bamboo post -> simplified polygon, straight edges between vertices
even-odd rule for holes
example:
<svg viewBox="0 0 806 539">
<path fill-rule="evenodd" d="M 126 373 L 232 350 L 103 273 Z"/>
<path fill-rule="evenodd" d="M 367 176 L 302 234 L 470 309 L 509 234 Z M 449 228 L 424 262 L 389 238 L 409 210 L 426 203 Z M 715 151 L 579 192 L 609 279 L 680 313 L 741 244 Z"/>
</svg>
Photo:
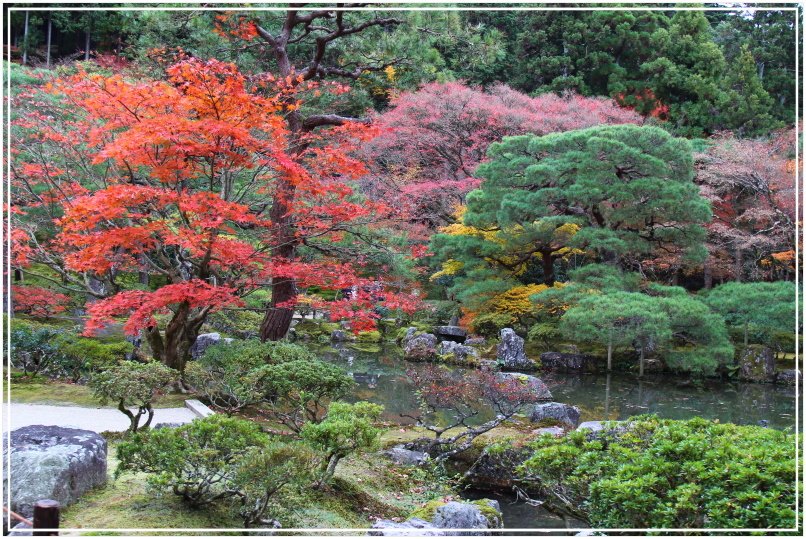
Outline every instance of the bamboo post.
<svg viewBox="0 0 806 539">
<path fill-rule="evenodd" d="M 33 514 L 33 536 L 57 536 L 59 527 L 60 511 L 60 503 L 54 500 L 46 499 L 35 502 Z M 52 531 L 43 531 L 45 530 L 54 530 Z"/>
</svg>

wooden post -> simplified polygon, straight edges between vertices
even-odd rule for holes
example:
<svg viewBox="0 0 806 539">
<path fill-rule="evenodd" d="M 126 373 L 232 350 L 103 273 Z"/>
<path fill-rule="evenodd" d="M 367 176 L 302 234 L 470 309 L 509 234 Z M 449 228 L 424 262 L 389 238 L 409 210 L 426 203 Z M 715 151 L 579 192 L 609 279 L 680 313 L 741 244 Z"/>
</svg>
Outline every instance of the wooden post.
<svg viewBox="0 0 806 539">
<path fill-rule="evenodd" d="M 48 499 L 37 501 L 34 506 L 33 517 L 33 536 L 58 536 L 58 531 L 36 531 L 39 530 L 55 530 L 59 528 L 60 510 L 60 506 L 59 502 Z"/>
</svg>

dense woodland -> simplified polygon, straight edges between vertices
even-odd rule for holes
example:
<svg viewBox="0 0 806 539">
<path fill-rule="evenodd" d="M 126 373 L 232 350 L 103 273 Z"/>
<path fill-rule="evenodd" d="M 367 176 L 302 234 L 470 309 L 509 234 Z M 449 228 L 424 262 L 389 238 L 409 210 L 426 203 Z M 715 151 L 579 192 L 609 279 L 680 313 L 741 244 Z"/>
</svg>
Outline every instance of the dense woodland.
<svg viewBox="0 0 806 539">
<path fill-rule="evenodd" d="M 235 499 L 244 527 L 261 526 L 287 518 L 284 494 L 303 484 L 318 492 L 345 487 L 335 470 L 347 457 L 378 448 L 380 406 L 341 402 L 353 386 L 349 376 L 301 344 L 307 331 L 365 342 L 410 338 L 438 326 L 459 326 L 483 343 L 472 357 L 491 355 L 505 327 L 525 339 L 528 354 L 570 349 L 594 359 L 596 371 L 660 372 L 683 380 L 734 382 L 748 359 L 791 365 L 800 341 L 795 323 L 797 221 L 795 103 L 795 12 L 747 5 L 721 10 L 544 11 L 356 11 L 294 6 L 273 11 L 45 11 L 12 4 L 9 29 L 12 118 L 7 240 L 11 253 L 12 364 L 22 378 L 43 376 L 85 384 L 129 417 L 132 431 L 118 448 L 119 472 L 147 471 L 153 487 L 169 487 L 193 508 Z M 519 465 L 520 489 L 541 495 L 557 512 L 604 527 L 786 527 L 793 517 L 794 486 L 782 479 L 794 466 L 791 434 L 701 421 L 675 422 L 646 416 L 609 448 L 578 433 L 562 438 L 541 438 Z M 465 360 L 463 369 L 430 368 L 409 374 L 423 403 L 418 423 L 427 437 L 417 443 L 440 467 L 541 399 L 533 387 Z M 155 396 L 171 391 L 192 392 L 223 413 L 183 428 L 149 431 Z M 727 491 L 705 473 L 684 483 L 672 468 L 657 473 L 658 484 L 640 483 L 627 470 L 637 460 L 615 449 L 619 443 L 648 470 L 689 457 L 696 471 L 734 462 L 758 475 Z M 197 461 L 212 477 L 187 476 L 186 460 L 218 429 L 225 471 Z M 198 336 L 215 330 L 237 340 L 194 356 Z M 698 455 L 681 447 L 704 436 L 721 440 Z M 480 401 L 498 418 L 473 424 Z M 628 498 L 649 504 L 614 513 Z M 444 425 L 445 409 L 458 419 Z"/>
</svg>

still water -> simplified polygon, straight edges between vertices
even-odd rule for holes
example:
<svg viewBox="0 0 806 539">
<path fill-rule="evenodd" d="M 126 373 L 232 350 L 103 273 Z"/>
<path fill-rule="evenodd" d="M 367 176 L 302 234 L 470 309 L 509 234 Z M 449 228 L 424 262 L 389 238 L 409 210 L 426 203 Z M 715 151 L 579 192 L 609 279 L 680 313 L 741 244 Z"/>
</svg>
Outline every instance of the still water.
<svg viewBox="0 0 806 539">
<path fill-rule="evenodd" d="M 651 413 L 668 419 L 687 419 L 695 416 L 740 424 L 756 424 L 765 420 L 770 427 L 781 429 L 795 426 L 795 388 L 768 384 L 733 383 L 716 380 L 695 384 L 682 379 L 663 377 L 640 380 L 630 373 L 572 375 L 556 374 L 540 375 L 550 389 L 555 401 L 571 404 L 580 408 L 582 421 L 610 419 L 621 420 L 635 415 Z M 385 405 L 385 420 L 401 423 L 412 423 L 402 415 L 416 415 L 418 408 L 413 386 L 406 376 L 407 369 L 419 369 L 424 365 L 403 360 L 399 347 L 386 345 L 375 352 L 360 351 L 350 347 L 321 349 L 320 353 L 326 359 L 341 366 L 352 376 L 356 383 L 352 399 L 365 400 Z"/>
<path fill-rule="evenodd" d="M 795 388 L 765 384 L 730 383 L 722 381 L 709 381 L 697 384 L 670 377 L 640 380 L 632 374 L 619 373 L 610 375 L 598 374 L 573 375 L 563 374 L 540 375 L 551 391 L 555 401 L 572 404 L 580 408 L 582 421 L 610 419 L 621 420 L 635 415 L 651 413 L 664 418 L 687 419 L 695 416 L 740 424 L 757 424 L 764 420 L 770 427 L 780 429 L 795 428 Z M 365 400 L 384 405 L 386 421 L 406 424 L 413 421 L 400 415 L 417 415 L 418 409 L 414 388 L 406 374 L 407 369 L 421 369 L 424 365 L 403 360 L 400 348 L 393 345 L 385 345 L 374 351 L 362 351 L 346 346 L 338 348 L 327 347 L 319 351 L 324 358 L 344 368 L 357 382 L 351 400 Z M 553 529 L 583 526 L 580 522 L 568 521 L 544 509 L 519 502 L 508 492 L 467 491 L 462 494 L 467 499 L 492 498 L 500 502 L 506 529 L 531 528 Z M 523 532 L 515 535 L 544 535 L 535 532 Z M 545 533 L 545 535 L 566 535 L 560 532 Z"/>
</svg>

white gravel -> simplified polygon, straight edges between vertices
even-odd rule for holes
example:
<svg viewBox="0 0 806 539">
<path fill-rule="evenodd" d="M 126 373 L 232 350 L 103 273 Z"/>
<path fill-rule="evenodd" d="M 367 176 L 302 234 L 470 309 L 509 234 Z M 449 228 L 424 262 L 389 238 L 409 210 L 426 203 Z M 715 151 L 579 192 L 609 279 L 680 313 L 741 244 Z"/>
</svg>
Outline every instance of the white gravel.
<svg viewBox="0 0 806 539">
<path fill-rule="evenodd" d="M 130 424 L 129 419 L 117 409 L 68 406 L 27 404 L 11 402 L 9 423 L 8 406 L 5 402 L 1 405 L 2 414 L 0 420 L 3 426 L 2 431 L 12 430 L 29 425 L 51 425 L 89 430 L 97 432 L 110 431 L 116 431 L 121 432 L 127 430 Z M 188 423 L 197 417 L 187 408 L 157 408 L 151 425 L 162 422 L 173 423 Z"/>
</svg>

